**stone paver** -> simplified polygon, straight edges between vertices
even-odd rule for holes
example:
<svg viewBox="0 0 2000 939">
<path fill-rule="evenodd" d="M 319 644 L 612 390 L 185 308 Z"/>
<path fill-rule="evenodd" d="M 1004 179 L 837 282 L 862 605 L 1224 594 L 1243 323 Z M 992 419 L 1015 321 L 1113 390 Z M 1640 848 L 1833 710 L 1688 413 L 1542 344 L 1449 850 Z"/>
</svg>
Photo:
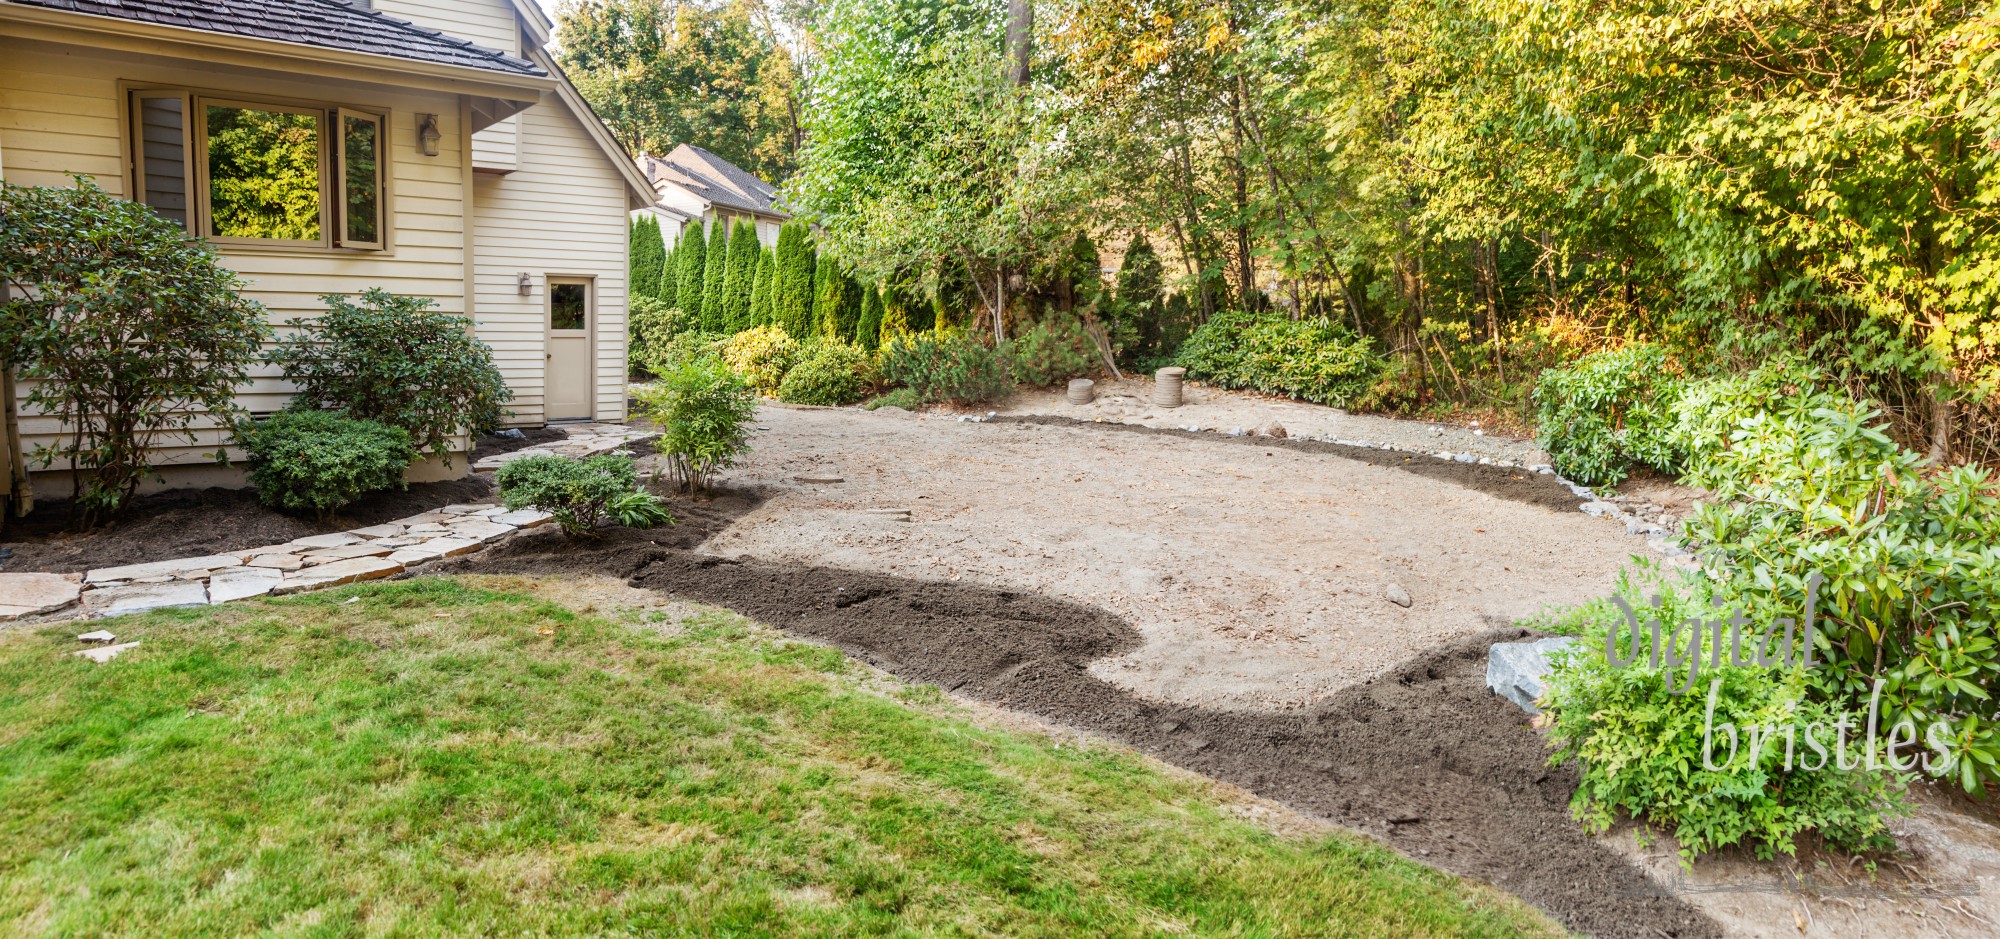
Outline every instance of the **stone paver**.
<svg viewBox="0 0 2000 939">
<path fill-rule="evenodd" d="M 91 618 L 178 606 L 195 606 L 265 595 L 280 595 L 393 575 L 410 566 L 468 553 L 522 530 L 547 524 L 552 516 L 534 509 L 511 510 L 489 502 L 450 505 L 390 522 L 220 555 L 158 561 L 94 570 L 77 582 L 75 575 L 0 574 L 0 621 L 62 610 L 80 603 L 80 614 Z M 501 455 L 510 459 L 541 452 L 580 456 L 609 452 L 657 435 L 616 425 L 566 425 L 566 440 Z"/>
<path fill-rule="evenodd" d="M 215 604 L 269 594 L 284 580 L 285 573 L 280 570 L 256 567 L 247 567 L 215 573 L 210 579 L 208 585 L 208 603 Z"/>
<path fill-rule="evenodd" d="M 93 616 L 112 616 L 168 608 L 206 605 L 208 601 L 206 585 L 198 580 L 160 584 L 137 584 L 84 591 L 82 598 L 86 610 Z"/>
<path fill-rule="evenodd" d="M 212 555 L 198 557 L 160 561 L 91 570 L 84 579 L 88 583 L 95 584 L 110 581 L 136 581 L 159 577 L 181 579 L 183 575 L 239 566 L 243 563 L 240 558 L 232 555 Z"/>
<path fill-rule="evenodd" d="M 28 616 L 60 610 L 77 602 L 81 588 L 78 582 L 60 574 L 36 573 L 0 573 L 0 621 L 9 621 Z"/>
<path fill-rule="evenodd" d="M 290 544 L 297 547 L 322 549 L 338 547 L 360 543 L 363 538 L 353 534 L 343 532 L 330 534 L 309 536 L 294 539 Z"/>
<path fill-rule="evenodd" d="M 250 567 L 272 569 L 280 571 L 294 571 L 304 566 L 304 560 L 297 555 L 287 554 L 266 554 L 253 557 L 245 563 Z"/>
<path fill-rule="evenodd" d="M 385 558 L 367 557 L 332 562 L 285 575 L 284 580 L 274 588 L 273 593 L 288 594 L 389 576 L 403 571 L 404 565 Z"/>
<path fill-rule="evenodd" d="M 139 640 L 127 643 L 109 645 L 72 652 L 71 655 L 86 658 L 94 662 L 101 664 L 127 651 L 140 645 Z"/>
</svg>

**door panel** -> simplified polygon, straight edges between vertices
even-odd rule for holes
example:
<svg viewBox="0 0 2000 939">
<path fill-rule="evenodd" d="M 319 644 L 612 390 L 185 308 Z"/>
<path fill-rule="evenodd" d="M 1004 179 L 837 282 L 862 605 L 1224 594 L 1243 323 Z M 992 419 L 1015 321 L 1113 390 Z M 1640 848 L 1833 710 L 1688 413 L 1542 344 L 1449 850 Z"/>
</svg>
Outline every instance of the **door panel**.
<svg viewBox="0 0 2000 939">
<path fill-rule="evenodd" d="M 545 377 L 545 409 L 548 420 L 585 419 L 593 417 L 592 398 L 591 339 L 596 317 L 594 284 L 589 280 L 551 277 L 548 281 L 547 355 Z"/>
</svg>

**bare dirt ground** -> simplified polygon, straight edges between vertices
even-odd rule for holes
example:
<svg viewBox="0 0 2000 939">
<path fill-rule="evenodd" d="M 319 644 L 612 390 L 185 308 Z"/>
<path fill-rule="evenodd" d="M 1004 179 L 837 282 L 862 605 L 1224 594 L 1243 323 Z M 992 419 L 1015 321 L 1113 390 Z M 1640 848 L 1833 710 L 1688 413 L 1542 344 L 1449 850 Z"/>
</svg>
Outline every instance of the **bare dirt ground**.
<svg viewBox="0 0 2000 939">
<path fill-rule="evenodd" d="M 1025 389 L 997 409 L 1002 414 L 1042 414 L 1166 427 L 1198 426 L 1206 430 L 1252 429 L 1275 420 L 1294 435 L 1367 442 L 1435 452 L 1466 453 L 1530 465 L 1550 462 L 1533 441 L 1485 432 L 1465 424 L 1424 422 L 1350 413 L 1344 410 L 1246 392 L 1218 389 L 1194 383 L 1185 384 L 1181 408 L 1158 408 L 1150 404 L 1153 382 L 1148 378 L 1128 378 L 1122 381 L 1099 380 L 1095 402 L 1080 406 L 1067 404 L 1064 389 Z"/>
<path fill-rule="evenodd" d="M 1373 450 L 1365 462 L 1240 439 L 1143 435 L 1096 428 L 960 422 L 953 418 L 766 406 L 760 413 L 754 453 L 725 480 L 769 492 L 767 502 L 704 545 L 707 552 L 1004 587 L 1101 607 L 1130 621 L 1145 639 L 1140 648 L 1090 666 L 1105 680 L 1162 702 L 1268 710 L 1303 707 L 1386 670 L 1419 652 L 1501 626 L 1544 608 L 1605 595 L 1620 564 L 1644 542 L 1622 538 L 1616 525 L 1583 515 L 1550 477 L 1489 467 L 1465 467 L 1523 487 L 1540 481 L 1559 497 L 1517 502 L 1457 483 L 1421 478 L 1397 466 L 1429 459 Z M 1392 583 L 1409 594 L 1408 609 L 1386 598 Z M 908 522 L 879 510 L 908 510 Z M 831 475 L 838 483 L 802 482 Z"/>
</svg>

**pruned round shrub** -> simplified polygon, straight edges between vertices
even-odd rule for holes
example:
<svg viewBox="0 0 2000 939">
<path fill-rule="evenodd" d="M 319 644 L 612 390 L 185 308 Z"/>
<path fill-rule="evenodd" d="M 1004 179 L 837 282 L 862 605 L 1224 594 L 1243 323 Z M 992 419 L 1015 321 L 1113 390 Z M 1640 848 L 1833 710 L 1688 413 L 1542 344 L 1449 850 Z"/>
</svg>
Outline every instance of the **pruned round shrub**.
<svg viewBox="0 0 2000 939">
<path fill-rule="evenodd" d="M 774 395 L 800 354 L 800 347 L 785 330 L 774 326 L 762 326 L 740 332 L 731 337 L 724 346 L 723 355 L 728 365 L 761 395 Z"/>
<path fill-rule="evenodd" d="M 713 473 L 732 464 L 737 456 L 748 448 L 747 426 L 756 411 L 756 397 L 740 376 L 716 357 L 696 357 L 662 371 L 656 383 L 634 388 L 639 410 L 658 426 L 662 435 L 657 447 L 664 456 L 676 485 L 687 490 L 705 490 Z"/>
<path fill-rule="evenodd" d="M 888 407 L 894 407 L 913 411 L 923 407 L 924 403 L 914 391 L 908 388 L 896 388 L 870 400 L 862 406 L 870 411 Z"/>
<path fill-rule="evenodd" d="M 577 458 L 551 454 L 542 454 L 507 462 L 495 475 L 503 502 L 510 510 L 533 508 L 550 513 L 565 534 L 571 538 L 595 537 L 597 528 L 606 521 L 627 527 L 646 528 L 674 522 L 657 497 L 637 491 L 637 467 L 632 457 L 614 454 Z"/>
<path fill-rule="evenodd" d="M 196 444 L 196 427 L 216 419 L 228 424 L 241 413 L 236 397 L 270 332 L 265 308 L 241 295 L 243 280 L 222 266 L 211 250 L 144 204 L 109 194 L 81 177 L 74 189 L 0 185 L 0 282 L 17 289 L 0 291 L 0 359 L 18 369 L 26 403 L 67 428 L 57 443 L 28 456 L 43 466 L 73 466 L 73 522 L 86 528 L 117 515 L 152 471 L 150 456 L 169 437 Z"/>
<path fill-rule="evenodd" d="M 1217 315 L 1197 329 L 1182 346 L 1175 363 L 1187 369 L 1187 377 L 1222 387 L 1257 391 L 1338 407 L 1347 407 L 1368 391 L 1386 365 L 1364 339 L 1323 316 L 1294 320 L 1280 313 L 1254 314 L 1233 312 Z"/>
<path fill-rule="evenodd" d="M 698 325 L 679 308 L 663 300 L 644 296 L 635 296 L 630 299 L 629 321 L 628 370 L 635 375 L 653 374 L 652 365 L 661 355 L 665 346 Z"/>
<path fill-rule="evenodd" d="M 512 395 L 486 344 L 473 337 L 468 318 L 434 312 L 431 299 L 393 295 L 376 287 L 361 293 L 359 304 L 342 295 L 325 295 L 328 311 L 315 319 L 290 321 L 295 332 L 271 356 L 298 390 L 293 400 L 303 408 L 344 408 L 349 415 L 405 429 L 421 450 L 448 458 L 449 442 L 461 433 L 482 434 L 496 428 L 506 415 L 504 405 Z"/>
<path fill-rule="evenodd" d="M 1013 378 L 1021 383 L 1038 387 L 1045 387 L 1087 375 L 1096 369 L 1098 358 L 1098 346 L 1075 317 L 1053 315 L 1020 331 L 1008 344 L 1008 362 Z"/>
<path fill-rule="evenodd" d="M 264 505 L 289 513 L 310 512 L 322 519 L 367 493 L 394 487 L 406 488 L 405 470 L 418 455 L 406 430 L 330 411 L 289 410 L 238 428 L 237 439 L 247 455 L 249 479 Z"/>
<path fill-rule="evenodd" d="M 885 380 L 910 388 L 925 403 L 948 402 L 962 404 L 974 404 L 1000 399 L 1011 390 L 1003 358 L 992 348 L 967 335 L 929 333 L 897 338 L 884 347 L 881 370 Z"/>
<path fill-rule="evenodd" d="M 1681 382 L 1667 352 L 1656 345 L 1637 343 L 1620 348 L 1589 354 L 1564 367 L 1544 370 L 1532 395 L 1537 408 L 1538 439 L 1560 473 L 1587 485 L 1615 485 L 1625 479 L 1635 462 L 1669 473 L 1679 470 L 1683 457 L 1671 440 Z"/>
<path fill-rule="evenodd" d="M 808 347 L 780 384 L 777 396 L 782 401 L 800 404 L 834 406 L 854 403 L 865 397 L 873 384 L 873 358 L 857 345 L 837 340 L 827 340 Z"/>
</svg>

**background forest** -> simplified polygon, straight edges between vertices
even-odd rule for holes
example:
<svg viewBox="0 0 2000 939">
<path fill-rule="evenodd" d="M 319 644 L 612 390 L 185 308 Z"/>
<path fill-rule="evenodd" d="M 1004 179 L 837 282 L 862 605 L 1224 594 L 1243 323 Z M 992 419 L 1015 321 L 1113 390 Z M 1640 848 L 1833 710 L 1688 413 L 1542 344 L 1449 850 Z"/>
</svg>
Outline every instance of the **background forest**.
<svg viewBox="0 0 2000 939">
<path fill-rule="evenodd" d="M 1138 367 L 1174 360 L 1201 325 L 1225 322 L 1208 340 L 1359 343 L 1332 403 L 1403 413 L 1483 413 L 1527 421 L 1542 371 L 1596 352 L 1644 344 L 1653 366 L 1676 375 L 1732 374 L 1781 354 L 1807 360 L 1853 394 L 1881 403 L 1898 437 L 1934 457 L 1990 463 L 1999 456 L 2000 208 L 1991 165 L 2000 151 L 2000 22 L 1988 4 L 1921 2 L 1394 0 L 982 0 L 846 0 L 717 6 L 649 0 L 583 0 L 561 6 L 564 61 L 621 137 L 638 150 L 694 142 L 771 178 L 813 228 L 814 249 L 916 322 L 959 325 L 998 344 L 1055 317 L 1076 321 Z"/>
</svg>

